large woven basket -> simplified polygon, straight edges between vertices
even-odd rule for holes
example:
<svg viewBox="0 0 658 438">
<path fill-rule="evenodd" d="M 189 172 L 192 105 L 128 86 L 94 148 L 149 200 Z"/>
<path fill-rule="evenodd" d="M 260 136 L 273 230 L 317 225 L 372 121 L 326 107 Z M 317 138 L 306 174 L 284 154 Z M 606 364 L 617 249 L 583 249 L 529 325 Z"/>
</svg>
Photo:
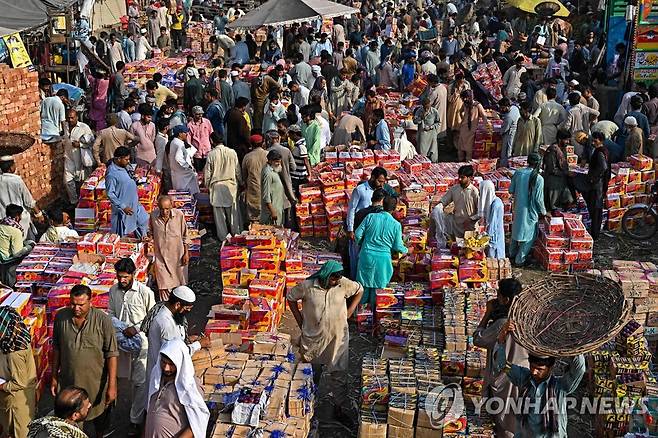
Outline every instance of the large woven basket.
<svg viewBox="0 0 658 438">
<path fill-rule="evenodd" d="M 533 354 L 559 357 L 572 356 L 593 351 L 617 335 L 629 319 L 630 311 L 630 304 L 625 298 L 620 285 L 613 281 L 604 277 L 587 274 L 555 274 L 529 286 L 514 300 L 509 313 L 509 318 L 515 325 L 514 335 L 517 342 Z"/>
<path fill-rule="evenodd" d="M 0 155 L 12 155 L 19 154 L 30 148 L 35 143 L 36 139 L 26 133 L 6 132 L 0 132 Z"/>
</svg>

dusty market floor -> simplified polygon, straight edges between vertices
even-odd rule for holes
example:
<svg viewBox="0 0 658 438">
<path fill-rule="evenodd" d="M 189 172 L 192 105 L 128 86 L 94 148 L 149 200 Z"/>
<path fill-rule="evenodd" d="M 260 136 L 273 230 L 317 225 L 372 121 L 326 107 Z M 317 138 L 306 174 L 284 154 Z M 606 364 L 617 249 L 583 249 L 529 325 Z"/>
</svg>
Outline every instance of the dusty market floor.
<svg viewBox="0 0 658 438">
<path fill-rule="evenodd" d="M 220 273 L 218 257 L 220 244 L 210 236 L 204 238 L 201 259 L 192 263 L 190 269 L 191 287 L 197 294 L 197 302 L 190 317 L 191 333 L 197 333 L 204 329 L 207 320 L 206 316 L 211 306 L 220 302 Z M 650 242 L 636 242 L 618 235 L 603 235 L 595 245 L 594 255 L 596 268 L 610 268 L 612 259 L 651 261 L 658 264 L 658 237 Z M 367 354 L 377 353 L 381 348 L 381 344 L 378 340 L 368 336 L 359 335 L 351 326 L 350 331 L 350 362 L 348 386 L 352 400 L 358 401 L 360 382 L 361 359 Z M 321 383 L 318 408 L 316 410 L 320 424 L 320 438 L 347 438 L 356 437 L 356 430 L 350 430 L 333 419 L 331 404 L 327 396 L 328 388 Z M 118 402 L 112 418 L 111 437 L 126 437 L 129 423 L 130 395 L 131 387 L 127 381 L 120 381 Z M 569 436 L 581 438 L 593 437 L 591 418 L 571 414 L 569 420 Z M 515 269 L 514 274 L 524 283 L 529 283 L 545 276 L 546 272 L 535 267 Z M 298 333 L 298 328 L 289 312 L 285 315 L 280 330 L 294 335 Z M 39 405 L 39 415 L 46 415 L 52 408 L 52 397 L 45 393 Z M 331 247 L 327 242 L 314 242 L 312 247 L 329 251 Z M 586 387 L 582 383 L 578 393 L 584 393 Z"/>
</svg>

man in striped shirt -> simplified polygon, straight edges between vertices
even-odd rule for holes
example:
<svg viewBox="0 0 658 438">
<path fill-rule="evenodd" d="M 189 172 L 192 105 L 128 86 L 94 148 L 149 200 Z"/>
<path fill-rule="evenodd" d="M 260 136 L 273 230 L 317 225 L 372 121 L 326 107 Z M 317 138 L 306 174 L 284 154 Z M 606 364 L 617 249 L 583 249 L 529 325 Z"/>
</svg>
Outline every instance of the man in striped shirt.
<svg viewBox="0 0 658 438">
<path fill-rule="evenodd" d="M 290 172 L 293 189 L 298 199 L 300 195 L 299 190 L 300 185 L 305 184 L 308 180 L 311 171 L 311 167 L 307 151 L 305 138 L 302 136 L 301 129 L 296 123 L 288 127 L 288 137 L 294 142 L 294 146 L 292 148 L 292 153 L 296 166 L 296 170 Z"/>
</svg>

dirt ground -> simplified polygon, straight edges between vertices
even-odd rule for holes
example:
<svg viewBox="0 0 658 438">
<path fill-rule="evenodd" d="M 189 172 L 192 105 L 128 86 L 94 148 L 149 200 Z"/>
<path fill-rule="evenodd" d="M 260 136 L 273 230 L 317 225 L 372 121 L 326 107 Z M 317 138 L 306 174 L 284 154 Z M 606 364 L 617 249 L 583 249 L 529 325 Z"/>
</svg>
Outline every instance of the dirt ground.
<svg viewBox="0 0 658 438">
<path fill-rule="evenodd" d="M 197 294 L 197 302 L 190 317 L 190 331 L 194 333 L 202 331 L 207 321 L 207 315 L 211 306 L 220 302 L 221 290 L 221 278 L 219 264 L 219 243 L 210 236 L 206 236 L 203 242 L 201 259 L 192 263 L 190 269 L 190 286 Z M 600 268 L 610 268 L 612 259 L 640 260 L 658 263 L 658 238 L 648 242 L 636 242 L 619 235 L 603 235 L 595 245 L 595 267 Z M 381 341 L 372 337 L 358 334 L 352 324 L 350 328 L 350 355 L 348 385 L 350 398 L 357 404 L 359 396 L 361 359 L 368 354 L 378 354 L 381 350 Z M 326 385 L 321 383 L 317 408 L 320 438 L 351 438 L 357 436 L 356 429 L 349 429 L 333 419 L 333 410 Z M 117 437 L 125 437 L 127 433 L 130 405 L 130 384 L 125 381 L 120 381 L 118 402 L 113 415 L 112 425 L 106 436 Z M 569 424 L 569 436 L 581 438 L 593 437 L 591 418 L 570 415 Z M 547 275 L 547 272 L 535 267 L 514 269 L 514 275 L 524 283 L 530 283 Z M 299 330 L 289 311 L 283 319 L 280 330 L 296 336 Z M 52 408 L 52 397 L 44 393 L 40 403 L 39 415 L 46 415 Z M 330 243 L 316 240 L 312 245 L 316 249 L 331 251 Z M 584 394 L 585 388 L 583 383 L 578 391 Z M 304 246 L 312 244 L 301 242 Z"/>
</svg>

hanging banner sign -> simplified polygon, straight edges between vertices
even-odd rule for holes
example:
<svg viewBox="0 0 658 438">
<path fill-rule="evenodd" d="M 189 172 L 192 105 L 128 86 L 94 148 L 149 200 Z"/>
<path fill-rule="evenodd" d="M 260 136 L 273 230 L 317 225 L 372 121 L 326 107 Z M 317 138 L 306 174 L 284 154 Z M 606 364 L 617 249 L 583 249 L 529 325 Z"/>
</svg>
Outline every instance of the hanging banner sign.
<svg viewBox="0 0 658 438">
<path fill-rule="evenodd" d="M 15 33 L 1 37 L 7 47 L 13 68 L 28 68 L 33 69 L 33 65 L 28 53 L 21 38 L 19 33 Z"/>
</svg>

